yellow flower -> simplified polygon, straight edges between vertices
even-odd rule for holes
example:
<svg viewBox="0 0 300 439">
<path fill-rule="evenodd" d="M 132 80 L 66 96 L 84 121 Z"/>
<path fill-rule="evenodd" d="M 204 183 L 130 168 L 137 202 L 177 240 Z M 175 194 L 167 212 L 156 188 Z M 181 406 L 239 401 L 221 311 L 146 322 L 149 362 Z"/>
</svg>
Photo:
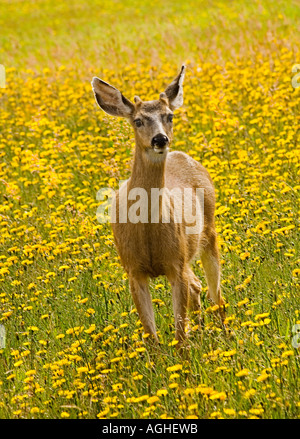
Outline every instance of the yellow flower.
<svg viewBox="0 0 300 439">
<path fill-rule="evenodd" d="M 60 415 L 61 417 L 62 418 L 69 418 L 70 416 L 70 414 L 68 412 L 64 411 L 63 412 L 62 411 Z"/>
<path fill-rule="evenodd" d="M 290 350 L 283 352 L 281 356 L 283 358 L 290 357 L 288 356 L 293 356 L 294 354 L 295 353 L 291 350 Z"/>
<path fill-rule="evenodd" d="M 292 276 L 294 276 L 295 277 L 300 275 L 300 268 L 297 268 L 292 271 Z"/>
<path fill-rule="evenodd" d="M 177 371 L 182 370 L 182 365 L 180 364 L 176 364 L 176 365 L 168 367 L 167 370 L 169 372 L 173 372 Z"/>
<path fill-rule="evenodd" d="M 15 378 L 17 376 L 14 374 L 15 373 L 11 374 L 5 378 L 8 380 L 11 380 Z"/>
<path fill-rule="evenodd" d="M 35 331 L 33 332 L 38 331 L 39 331 L 39 328 L 35 326 L 29 326 L 27 329 L 31 331 Z"/>
<path fill-rule="evenodd" d="M 239 307 L 249 302 L 249 300 L 250 299 L 246 298 L 242 300 L 237 303 L 237 304 Z"/>
<path fill-rule="evenodd" d="M 211 418 L 220 418 L 222 415 L 220 411 L 214 411 L 216 412 L 212 412 L 210 415 Z"/>
<path fill-rule="evenodd" d="M 244 393 L 244 397 L 248 399 L 255 395 L 256 391 L 255 389 L 250 389 Z"/>
<path fill-rule="evenodd" d="M 68 265 L 63 265 L 59 267 L 59 271 L 66 270 L 70 268 Z"/>
<path fill-rule="evenodd" d="M 143 375 L 139 374 L 136 375 L 132 378 L 136 381 L 142 380 L 143 379 Z"/>
<path fill-rule="evenodd" d="M 230 416 L 235 416 L 236 412 L 234 409 L 224 408 L 223 411 L 224 413 Z"/>
<path fill-rule="evenodd" d="M 195 393 L 195 389 L 191 388 L 188 388 L 184 390 L 184 394 L 187 395 L 191 395 Z"/>
<path fill-rule="evenodd" d="M 96 327 L 95 324 L 92 324 L 89 328 L 84 331 L 84 332 L 89 334 L 93 332 L 93 330 L 94 332 Z"/>
<path fill-rule="evenodd" d="M 149 395 L 142 395 L 142 396 L 134 398 L 134 401 L 137 402 L 141 402 L 149 399 Z M 128 402 L 128 399 L 127 400 Z"/>
<path fill-rule="evenodd" d="M 181 376 L 177 373 L 174 373 L 169 376 L 169 380 L 171 381 L 180 377 Z"/>
<path fill-rule="evenodd" d="M 14 363 L 14 367 L 18 367 L 23 364 L 23 360 L 20 360 Z"/>
<path fill-rule="evenodd" d="M 80 374 L 88 372 L 89 368 L 88 370 L 88 367 L 84 366 L 77 368 L 77 372 Z"/>
<path fill-rule="evenodd" d="M 242 410 L 238 412 L 239 415 L 247 417 L 247 412 L 246 411 L 242 411 Z"/>
<path fill-rule="evenodd" d="M 28 371 L 24 374 L 27 376 L 35 375 L 36 374 L 36 370 L 34 369 Z"/>
<path fill-rule="evenodd" d="M 236 354 L 236 350 L 235 349 L 228 351 L 224 351 L 223 354 L 224 357 L 228 357 L 232 356 Z"/>
<path fill-rule="evenodd" d="M 156 392 L 157 396 L 166 396 L 168 394 L 168 390 L 166 389 L 160 389 Z"/>
<path fill-rule="evenodd" d="M 245 259 L 249 258 L 250 254 L 250 252 L 243 252 L 245 253 L 241 253 L 240 256 L 241 260 L 245 260 Z"/>
<path fill-rule="evenodd" d="M 249 410 L 249 413 L 256 415 L 261 415 L 264 411 L 264 409 L 262 408 L 253 408 Z"/>
<path fill-rule="evenodd" d="M 147 403 L 151 405 L 152 404 L 153 404 L 158 401 L 159 401 L 159 397 L 154 395 L 154 396 L 151 397 L 147 399 Z"/>
<path fill-rule="evenodd" d="M 212 394 L 215 391 L 212 388 L 204 386 L 199 386 L 196 388 L 196 392 L 199 393 L 206 395 Z"/>
<path fill-rule="evenodd" d="M 258 375 L 257 381 L 259 382 L 264 381 L 269 378 L 270 375 L 264 372 L 259 376 Z"/>
<path fill-rule="evenodd" d="M 235 374 L 237 377 L 241 377 L 249 375 L 250 372 L 249 369 L 243 369 L 241 370 Z"/>
<path fill-rule="evenodd" d="M 45 314 L 40 317 L 42 320 L 45 319 L 49 318 L 49 314 Z"/>
<path fill-rule="evenodd" d="M 138 347 L 140 348 L 136 348 L 136 352 L 145 352 L 146 350 L 146 348 L 144 347 Z"/>
<path fill-rule="evenodd" d="M 178 340 L 174 340 L 176 339 L 172 340 L 168 345 L 169 346 L 176 346 L 174 345 L 178 344 Z"/>
<path fill-rule="evenodd" d="M 267 313 L 258 314 L 255 316 L 255 320 L 263 319 L 264 318 L 268 317 L 270 313 L 269 312 L 265 312 Z"/>
<path fill-rule="evenodd" d="M 216 400 L 214 399 L 219 399 L 223 401 L 224 400 L 228 397 L 227 396 L 225 392 L 216 392 L 210 395 L 209 399 Z"/>
<path fill-rule="evenodd" d="M 114 326 L 112 325 L 110 325 L 108 326 L 103 329 L 104 333 L 111 331 L 113 328 L 114 330 Z"/>
</svg>

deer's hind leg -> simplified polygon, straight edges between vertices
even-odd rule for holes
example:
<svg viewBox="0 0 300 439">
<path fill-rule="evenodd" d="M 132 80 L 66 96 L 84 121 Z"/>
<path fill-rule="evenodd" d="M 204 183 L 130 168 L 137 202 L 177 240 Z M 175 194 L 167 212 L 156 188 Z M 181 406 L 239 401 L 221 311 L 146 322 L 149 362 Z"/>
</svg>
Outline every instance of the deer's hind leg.
<svg viewBox="0 0 300 439">
<path fill-rule="evenodd" d="M 206 235 L 203 241 L 206 243 L 202 246 L 201 257 L 201 261 L 203 266 L 208 287 L 208 291 L 207 295 L 208 299 L 212 300 L 215 304 L 219 305 L 219 309 L 222 322 L 224 322 L 225 318 L 225 303 L 223 298 L 221 294 L 220 283 L 220 267 L 219 254 L 217 242 L 216 233 L 213 229 L 206 234 Z"/>
<path fill-rule="evenodd" d="M 200 280 L 199 280 L 190 267 L 188 272 L 189 276 L 189 310 L 193 312 L 199 312 L 200 314 L 201 308 L 200 296 L 202 288 Z"/>
<path fill-rule="evenodd" d="M 189 278 L 188 271 L 186 267 L 183 269 L 179 270 L 167 276 L 171 284 L 172 290 L 173 308 L 175 320 L 175 339 L 179 341 L 178 346 L 181 346 L 185 339 L 186 338 L 185 327 L 187 315 L 187 311 L 189 294 Z"/>
</svg>

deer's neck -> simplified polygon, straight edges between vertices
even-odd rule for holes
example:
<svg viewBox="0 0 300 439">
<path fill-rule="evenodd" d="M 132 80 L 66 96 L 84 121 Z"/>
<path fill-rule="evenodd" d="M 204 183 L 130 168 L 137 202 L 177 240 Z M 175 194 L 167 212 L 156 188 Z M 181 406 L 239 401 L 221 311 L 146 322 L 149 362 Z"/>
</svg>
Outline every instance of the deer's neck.
<svg viewBox="0 0 300 439">
<path fill-rule="evenodd" d="M 139 187 L 144 188 L 147 192 L 151 192 L 151 188 L 161 188 L 165 187 L 165 168 L 166 156 L 160 160 L 152 161 L 137 145 L 136 147 L 135 153 L 130 183 L 130 187 Z"/>
</svg>

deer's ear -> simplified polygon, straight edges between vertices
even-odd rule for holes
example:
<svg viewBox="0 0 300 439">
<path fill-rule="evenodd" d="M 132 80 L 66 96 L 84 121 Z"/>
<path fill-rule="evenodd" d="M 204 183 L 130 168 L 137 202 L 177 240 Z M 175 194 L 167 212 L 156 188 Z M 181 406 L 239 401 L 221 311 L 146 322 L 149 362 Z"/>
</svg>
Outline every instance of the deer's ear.
<svg viewBox="0 0 300 439">
<path fill-rule="evenodd" d="M 101 109 L 110 115 L 122 117 L 129 117 L 133 113 L 135 106 L 128 99 L 123 96 L 121 92 L 114 87 L 100 79 L 95 76 L 92 81 L 92 86 L 95 96 L 97 102 Z"/>
<path fill-rule="evenodd" d="M 165 90 L 165 93 L 168 99 L 170 108 L 173 110 L 175 110 L 183 105 L 183 82 L 185 71 L 185 65 L 182 65 L 181 70 L 179 74 L 173 81 Z"/>
</svg>

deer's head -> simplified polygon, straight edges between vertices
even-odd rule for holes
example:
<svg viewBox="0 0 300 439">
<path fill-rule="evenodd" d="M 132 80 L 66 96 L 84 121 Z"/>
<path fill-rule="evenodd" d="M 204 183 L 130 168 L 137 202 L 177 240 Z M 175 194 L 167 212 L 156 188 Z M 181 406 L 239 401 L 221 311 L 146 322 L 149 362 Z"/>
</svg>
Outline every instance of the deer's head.
<svg viewBox="0 0 300 439">
<path fill-rule="evenodd" d="M 183 65 L 179 74 L 167 88 L 159 96 L 159 100 L 147 101 L 143 101 L 136 95 L 134 99 L 134 103 L 124 97 L 121 92 L 111 85 L 96 77 L 93 78 L 92 85 L 96 100 L 101 109 L 110 115 L 114 116 L 127 118 L 130 122 L 134 129 L 137 147 L 142 149 L 143 153 L 151 159 L 155 161 L 165 158 L 173 133 L 173 111 L 180 107 L 183 103 L 183 83 L 185 66 Z"/>
</svg>

